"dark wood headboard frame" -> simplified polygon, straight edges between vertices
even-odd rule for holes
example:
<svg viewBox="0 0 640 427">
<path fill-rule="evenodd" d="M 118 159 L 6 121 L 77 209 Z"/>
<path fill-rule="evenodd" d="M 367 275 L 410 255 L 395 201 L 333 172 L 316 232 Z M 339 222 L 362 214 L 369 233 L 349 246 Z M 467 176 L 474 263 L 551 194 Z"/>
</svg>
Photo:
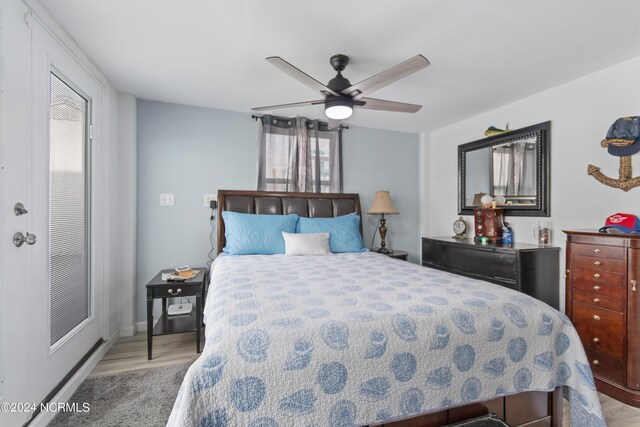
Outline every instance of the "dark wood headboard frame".
<svg viewBox="0 0 640 427">
<path fill-rule="evenodd" d="M 361 216 L 360 227 L 360 232 L 362 235 L 362 214 L 359 195 L 352 193 L 311 193 L 289 192 L 274 192 L 252 191 L 230 190 L 218 190 L 217 238 L 217 253 L 219 254 L 226 245 L 224 220 L 223 222 L 222 213 L 225 209 L 227 197 L 273 198 L 286 199 L 286 198 L 309 199 L 350 199 L 354 201 L 355 208 L 355 212 Z"/>
</svg>

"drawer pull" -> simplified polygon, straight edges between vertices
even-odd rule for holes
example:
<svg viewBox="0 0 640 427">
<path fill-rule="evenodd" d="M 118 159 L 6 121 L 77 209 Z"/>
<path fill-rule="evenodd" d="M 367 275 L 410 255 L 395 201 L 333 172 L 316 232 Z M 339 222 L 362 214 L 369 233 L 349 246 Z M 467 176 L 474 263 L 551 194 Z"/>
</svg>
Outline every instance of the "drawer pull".
<svg viewBox="0 0 640 427">
<path fill-rule="evenodd" d="M 632 291 L 636 292 L 637 290 L 637 288 L 636 287 L 638 283 L 637 280 L 631 280 L 630 282 L 632 286 Z"/>
<path fill-rule="evenodd" d="M 595 261 L 594 264 L 596 266 L 600 266 L 601 264 L 601 262 L 599 261 Z"/>
<path fill-rule="evenodd" d="M 596 279 L 599 279 L 601 277 L 599 273 L 596 273 L 592 276 Z"/>
<path fill-rule="evenodd" d="M 596 248 L 595 250 L 594 248 L 594 253 L 597 254 L 599 254 L 601 252 L 600 249 Z"/>
<path fill-rule="evenodd" d="M 600 286 L 596 285 L 594 287 L 593 285 L 593 289 L 596 291 L 599 291 L 600 290 Z"/>
<path fill-rule="evenodd" d="M 594 303 L 599 304 L 600 302 L 599 298 L 594 298 L 593 301 Z"/>
<path fill-rule="evenodd" d="M 599 343 L 600 341 L 598 337 L 594 337 L 593 340 L 594 343 Z"/>
<path fill-rule="evenodd" d="M 595 359 L 592 361 L 593 365 L 597 366 L 601 363 L 596 359 Z"/>
<path fill-rule="evenodd" d="M 179 288 L 175 291 L 172 289 L 168 289 L 168 293 L 172 295 L 177 295 L 181 293 L 183 289 Z"/>
<path fill-rule="evenodd" d="M 570 274 L 570 270 L 568 269 L 566 269 L 564 275 L 565 278 L 568 278 Z"/>
<path fill-rule="evenodd" d="M 593 318 L 594 320 L 599 321 L 601 319 L 599 315 L 595 315 L 594 313 Z"/>
</svg>

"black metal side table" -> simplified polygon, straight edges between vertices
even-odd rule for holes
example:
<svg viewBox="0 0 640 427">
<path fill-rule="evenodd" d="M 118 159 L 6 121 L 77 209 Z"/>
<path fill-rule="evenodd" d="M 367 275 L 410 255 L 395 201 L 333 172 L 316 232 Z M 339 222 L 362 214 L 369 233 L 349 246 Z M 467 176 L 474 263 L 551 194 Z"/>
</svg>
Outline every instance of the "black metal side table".
<svg viewBox="0 0 640 427">
<path fill-rule="evenodd" d="M 162 270 L 146 285 L 147 293 L 147 332 L 148 360 L 152 360 L 152 348 L 153 336 L 196 331 L 196 352 L 201 353 L 201 338 L 203 297 L 208 271 L 207 267 L 193 268 L 193 270 L 200 270 L 196 277 L 180 282 L 169 282 L 162 280 L 162 273 L 173 273 L 174 269 Z M 196 296 L 195 310 L 187 314 L 169 316 L 167 310 L 167 298 Z M 154 299 L 162 298 L 162 313 L 155 326 L 153 324 L 153 313 Z"/>
</svg>

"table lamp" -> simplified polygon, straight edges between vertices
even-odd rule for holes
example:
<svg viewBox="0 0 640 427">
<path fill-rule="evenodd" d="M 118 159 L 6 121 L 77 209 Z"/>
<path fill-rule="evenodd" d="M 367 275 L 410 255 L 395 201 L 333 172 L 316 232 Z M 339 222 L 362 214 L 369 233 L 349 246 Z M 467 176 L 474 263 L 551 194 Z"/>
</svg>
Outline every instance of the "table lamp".
<svg viewBox="0 0 640 427">
<path fill-rule="evenodd" d="M 381 241 L 380 247 L 377 252 L 379 253 L 386 254 L 390 253 L 389 249 L 387 249 L 385 240 L 387 231 L 385 215 L 393 215 L 399 213 L 394 206 L 392 202 L 388 191 L 377 191 L 373 202 L 367 213 L 370 214 L 377 214 L 381 215 L 380 220 L 379 230 Z"/>
</svg>

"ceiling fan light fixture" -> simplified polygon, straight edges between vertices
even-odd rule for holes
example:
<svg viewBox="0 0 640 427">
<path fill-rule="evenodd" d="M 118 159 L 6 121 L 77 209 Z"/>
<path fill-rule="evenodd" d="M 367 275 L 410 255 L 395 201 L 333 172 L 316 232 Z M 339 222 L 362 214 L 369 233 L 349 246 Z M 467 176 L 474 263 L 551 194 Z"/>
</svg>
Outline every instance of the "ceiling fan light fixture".
<svg viewBox="0 0 640 427">
<path fill-rule="evenodd" d="M 334 120 L 343 120 L 348 118 L 352 116 L 353 110 L 353 101 L 348 99 L 340 98 L 335 99 L 328 99 L 325 103 L 325 113 L 328 118 Z"/>
</svg>

